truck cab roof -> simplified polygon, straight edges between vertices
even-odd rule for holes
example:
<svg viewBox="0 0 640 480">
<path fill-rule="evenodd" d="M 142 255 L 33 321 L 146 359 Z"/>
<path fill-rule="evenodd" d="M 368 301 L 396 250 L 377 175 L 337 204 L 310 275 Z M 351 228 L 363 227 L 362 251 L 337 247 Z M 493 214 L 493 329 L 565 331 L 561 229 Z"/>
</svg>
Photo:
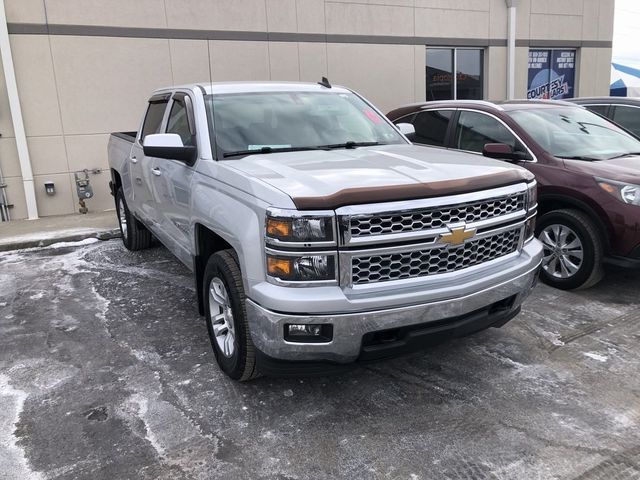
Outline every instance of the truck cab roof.
<svg viewBox="0 0 640 480">
<path fill-rule="evenodd" d="M 329 88 L 317 83 L 305 82 L 279 82 L 265 81 L 243 82 L 202 82 L 162 88 L 155 91 L 154 94 L 159 94 L 179 90 L 199 90 L 205 94 L 221 94 L 244 93 L 273 92 L 319 92 L 350 93 L 351 91 L 343 87 L 334 85 Z"/>
</svg>

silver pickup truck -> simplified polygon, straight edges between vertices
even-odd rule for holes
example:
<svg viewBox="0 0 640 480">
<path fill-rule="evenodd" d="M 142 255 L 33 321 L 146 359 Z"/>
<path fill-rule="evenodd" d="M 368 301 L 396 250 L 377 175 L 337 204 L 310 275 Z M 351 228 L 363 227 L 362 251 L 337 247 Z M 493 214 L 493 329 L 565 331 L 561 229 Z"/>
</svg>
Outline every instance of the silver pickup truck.
<svg viewBox="0 0 640 480">
<path fill-rule="evenodd" d="M 221 369 L 233 379 L 248 380 L 260 373 L 274 375 L 319 373 L 340 364 L 383 358 L 490 327 L 500 327 L 519 313 L 521 304 L 536 282 L 542 255 L 541 244 L 533 238 L 537 186 L 532 175 L 520 167 L 446 149 L 415 147 L 400 133 L 411 126 L 394 126 L 371 104 L 353 91 L 323 82 L 319 84 L 285 83 L 227 83 L 180 86 L 157 90 L 149 101 L 138 132 L 113 133 L 108 146 L 112 190 L 125 246 L 132 251 L 150 246 L 153 235 L 194 272 L 199 310 L 205 316 L 213 348 Z"/>
</svg>

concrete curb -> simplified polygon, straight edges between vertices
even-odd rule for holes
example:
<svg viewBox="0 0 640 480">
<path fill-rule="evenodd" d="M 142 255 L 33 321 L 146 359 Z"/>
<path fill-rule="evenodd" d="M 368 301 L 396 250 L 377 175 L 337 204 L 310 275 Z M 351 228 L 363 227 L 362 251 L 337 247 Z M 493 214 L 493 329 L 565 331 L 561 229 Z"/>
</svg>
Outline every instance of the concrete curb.
<svg viewBox="0 0 640 480">
<path fill-rule="evenodd" d="M 96 238 L 100 240 L 108 240 L 114 238 L 119 238 L 121 235 L 119 228 L 113 229 L 84 232 L 71 232 L 61 235 L 56 235 L 56 232 L 51 232 L 47 235 L 39 238 L 35 236 L 27 239 L 18 237 L 12 238 L 8 238 L 0 240 L 0 252 L 25 249 L 30 248 L 43 248 L 57 243 L 66 242 L 75 242 L 90 238 Z"/>
</svg>

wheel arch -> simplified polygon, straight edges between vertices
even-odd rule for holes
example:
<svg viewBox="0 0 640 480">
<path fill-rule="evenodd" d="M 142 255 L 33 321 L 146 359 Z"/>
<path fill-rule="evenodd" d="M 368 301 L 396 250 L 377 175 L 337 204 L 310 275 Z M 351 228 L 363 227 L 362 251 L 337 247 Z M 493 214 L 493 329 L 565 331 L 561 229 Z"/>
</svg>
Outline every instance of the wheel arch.
<svg viewBox="0 0 640 480">
<path fill-rule="evenodd" d="M 204 315 L 205 311 L 204 308 L 203 287 L 204 271 L 208 260 L 211 255 L 221 250 L 230 249 L 237 253 L 236 249 L 227 241 L 221 236 L 209 228 L 202 224 L 196 223 L 194 227 L 195 253 L 193 257 L 193 269 L 194 273 L 198 308 L 200 315 Z"/>
<path fill-rule="evenodd" d="M 612 227 L 606 219 L 606 215 L 598 205 L 593 206 L 586 201 L 576 197 L 553 193 L 541 195 L 538 199 L 538 215 L 539 217 L 551 211 L 563 209 L 573 209 L 578 210 L 588 215 L 593 221 L 603 241 L 606 250 L 610 250 L 610 234 Z"/>
<path fill-rule="evenodd" d="M 111 168 L 110 170 L 111 178 L 110 187 L 111 193 L 114 198 L 117 192 L 122 186 L 122 179 L 120 174 L 115 168 Z"/>
</svg>

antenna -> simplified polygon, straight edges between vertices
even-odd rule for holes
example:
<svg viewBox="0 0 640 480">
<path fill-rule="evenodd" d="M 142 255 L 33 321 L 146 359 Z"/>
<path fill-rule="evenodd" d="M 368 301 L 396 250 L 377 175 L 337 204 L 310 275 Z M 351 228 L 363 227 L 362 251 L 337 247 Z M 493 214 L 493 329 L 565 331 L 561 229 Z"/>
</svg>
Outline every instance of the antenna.
<svg viewBox="0 0 640 480">
<path fill-rule="evenodd" d="M 321 82 L 318 82 L 318 84 L 326 88 L 332 88 L 332 87 L 327 78 L 323 76 Z"/>
</svg>

